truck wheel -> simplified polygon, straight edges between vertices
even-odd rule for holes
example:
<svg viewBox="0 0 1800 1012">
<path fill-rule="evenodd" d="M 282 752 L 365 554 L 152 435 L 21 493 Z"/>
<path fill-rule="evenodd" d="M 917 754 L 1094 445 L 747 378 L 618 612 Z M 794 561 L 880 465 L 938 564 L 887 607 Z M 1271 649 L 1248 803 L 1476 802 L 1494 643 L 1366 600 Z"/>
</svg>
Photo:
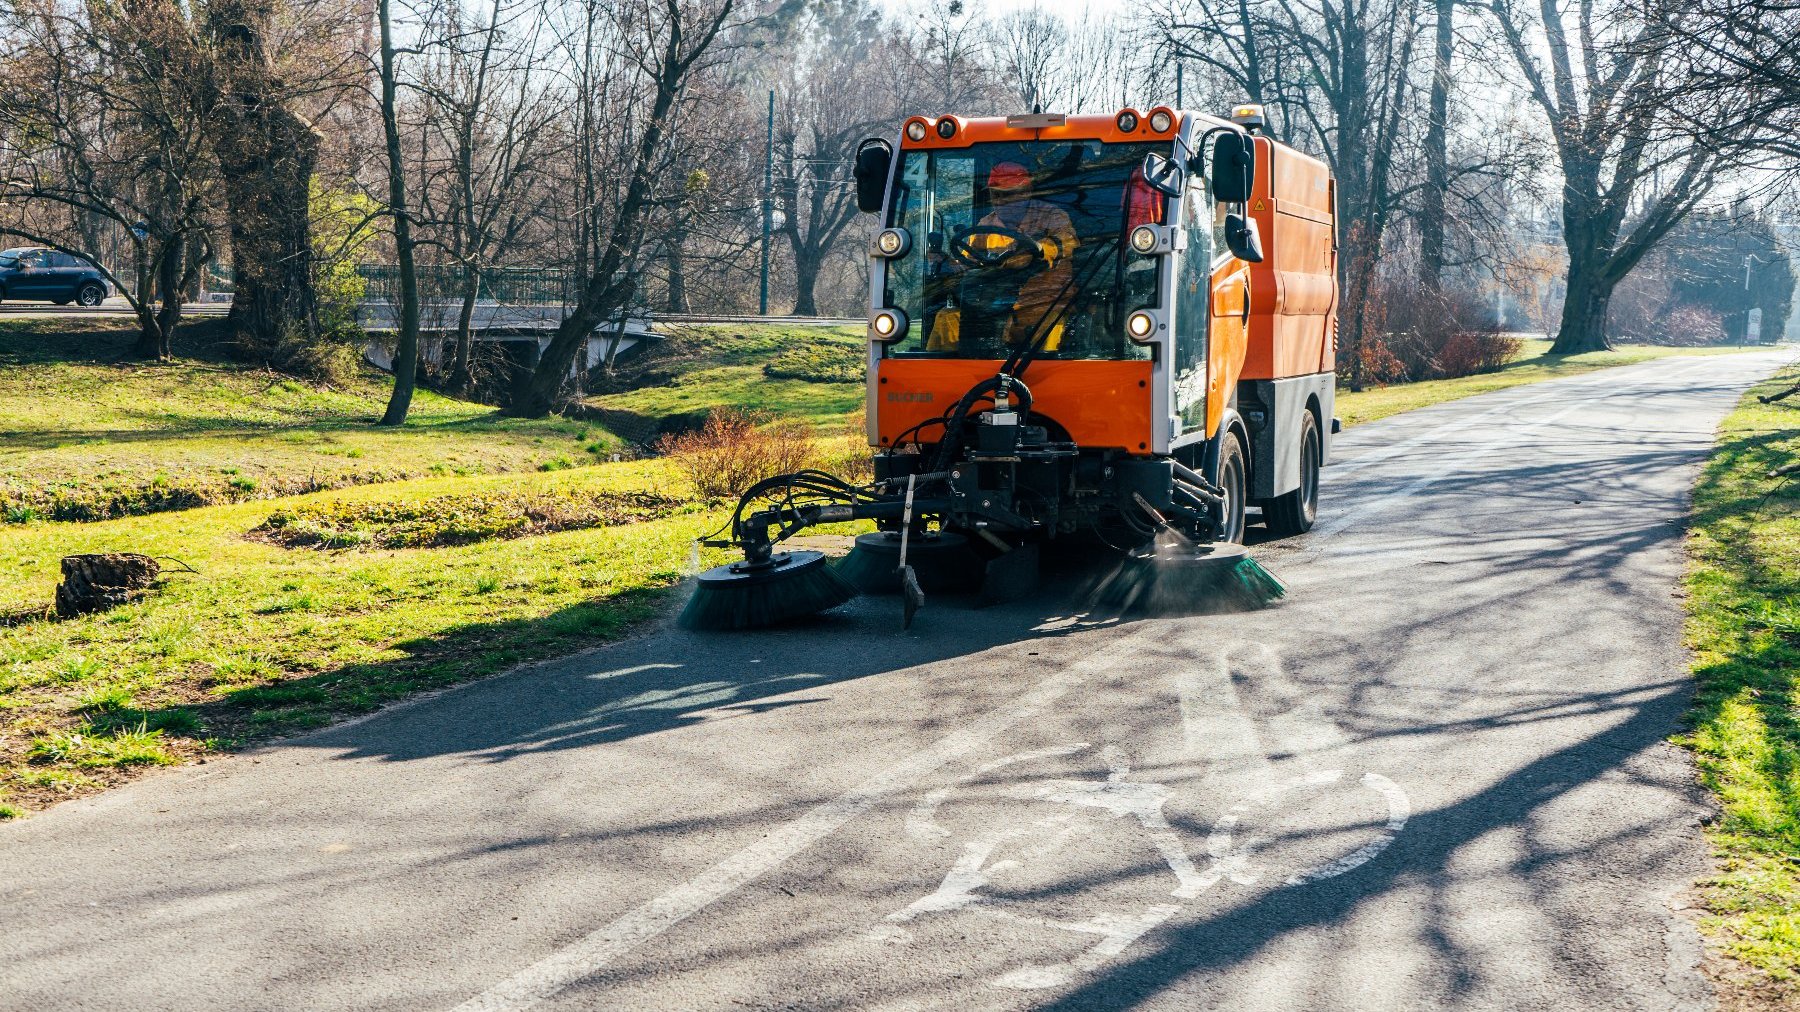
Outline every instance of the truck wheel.
<svg viewBox="0 0 1800 1012">
<path fill-rule="evenodd" d="M 1217 483 L 1225 494 L 1225 517 L 1215 540 L 1242 544 L 1245 530 L 1245 494 L 1248 486 L 1246 460 L 1240 440 L 1236 435 L 1228 433 L 1220 454 Z"/>
<path fill-rule="evenodd" d="M 1265 510 L 1268 526 L 1273 533 L 1283 537 L 1301 534 L 1310 530 L 1316 522 L 1318 489 L 1322 452 L 1320 432 L 1312 411 L 1302 412 L 1300 444 L 1300 482 L 1299 487 L 1268 502 Z"/>
</svg>

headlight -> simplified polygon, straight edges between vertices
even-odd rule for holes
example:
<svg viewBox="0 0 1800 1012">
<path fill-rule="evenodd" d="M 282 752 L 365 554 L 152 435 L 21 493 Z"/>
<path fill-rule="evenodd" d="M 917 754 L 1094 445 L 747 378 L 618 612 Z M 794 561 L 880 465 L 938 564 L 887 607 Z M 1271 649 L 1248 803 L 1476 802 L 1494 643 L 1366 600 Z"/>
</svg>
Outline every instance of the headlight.
<svg viewBox="0 0 1800 1012">
<path fill-rule="evenodd" d="M 927 136 L 927 124 L 922 120 L 915 119 L 906 124 L 905 131 L 907 138 L 915 143 L 924 141 Z"/>
<path fill-rule="evenodd" d="M 905 228 L 892 228 L 884 230 L 877 235 L 874 245 L 877 255 L 889 258 L 897 258 L 905 255 L 910 250 L 910 234 Z"/>
<path fill-rule="evenodd" d="M 1149 341 L 1153 337 L 1156 327 L 1155 317 L 1147 311 L 1137 311 L 1129 316 L 1126 325 L 1128 334 L 1133 340 L 1141 343 Z"/>
<path fill-rule="evenodd" d="M 1148 255 L 1154 252 L 1158 244 L 1158 236 L 1157 231 L 1152 225 L 1140 225 L 1133 230 L 1130 237 L 1130 245 L 1139 254 Z"/>
<path fill-rule="evenodd" d="M 957 133 L 957 123 L 953 117 L 947 116 L 937 122 L 936 131 L 939 137 L 944 140 L 951 140 Z"/>
<path fill-rule="evenodd" d="M 885 309 L 876 313 L 871 320 L 871 329 L 875 339 L 885 342 L 894 342 L 904 337 L 907 329 L 907 316 L 897 309 Z"/>
<path fill-rule="evenodd" d="M 1120 132 L 1129 133 L 1136 131 L 1139 121 L 1139 115 L 1133 110 L 1128 109 L 1117 113 L 1116 124 Z"/>
<path fill-rule="evenodd" d="M 1174 126 L 1173 115 L 1167 110 L 1158 109 L 1151 113 L 1149 120 L 1150 129 L 1156 133 L 1166 133 Z"/>
</svg>

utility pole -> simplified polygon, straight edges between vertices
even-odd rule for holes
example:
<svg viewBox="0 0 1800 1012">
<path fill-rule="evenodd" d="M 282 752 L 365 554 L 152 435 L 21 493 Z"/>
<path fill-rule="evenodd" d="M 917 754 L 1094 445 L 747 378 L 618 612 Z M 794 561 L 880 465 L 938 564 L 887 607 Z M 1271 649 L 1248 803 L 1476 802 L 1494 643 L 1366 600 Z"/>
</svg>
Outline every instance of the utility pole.
<svg viewBox="0 0 1800 1012">
<path fill-rule="evenodd" d="M 768 313 L 770 241 L 772 230 L 772 191 L 773 135 L 775 100 L 775 93 L 772 88 L 769 93 L 768 104 L 765 171 L 763 200 L 760 299 L 759 315 L 767 317 Z"/>
<path fill-rule="evenodd" d="M 1178 62 L 1175 68 L 1175 108 L 1179 111 L 1183 106 L 1183 65 Z"/>
</svg>

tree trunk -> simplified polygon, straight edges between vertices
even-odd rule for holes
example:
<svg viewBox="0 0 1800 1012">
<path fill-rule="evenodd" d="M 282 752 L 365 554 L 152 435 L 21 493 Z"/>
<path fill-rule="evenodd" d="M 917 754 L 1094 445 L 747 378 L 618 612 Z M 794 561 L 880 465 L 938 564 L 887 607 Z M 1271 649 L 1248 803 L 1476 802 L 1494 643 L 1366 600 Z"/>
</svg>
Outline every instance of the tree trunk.
<svg viewBox="0 0 1800 1012">
<path fill-rule="evenodd" d="M 1596 256 L 1584 256 L 1571 260 L 1567 283 L 1567 290 L 1557 335 L 1549 354 L 1562 355 L 1611 350 L 1611 346 L 1606 333 L 1608 310 L 1614 284 L 1605 274 L 1603 265 L 1595 262 Z"/>
<path fill-rule="evenodd" d="M 796 300 L 792 313 L 795 317 L 812 317 L 818 315 L 815 293 L 821 258 L 815 255 L 795 255 L 794 262 L 796 293 Z"/>
<path fill-rule="evenodd" d="M 472 320 L 479 296 L 480 280 L 479 268 L 470 265 L 465 271 L 463 298 L 460 308 L 452 362 L 448 371 L 447 387 L 453 392 L 466 395 L 473 385 L 472 364 Z"/>
<path fill-rule="evenodd" d="M 394 388 L 380 425 L 397 426 L 405 422 L 416 383 L 420 316 L 417 275 L 407 202 L 401 144 L 396 111 L 396 65 L 388 0 L 378 0 L 378 13 L 381 47 L 381 105 L 388 161 L 389 209 L 393 219 L 393 230 L 399 279 L 401 309 L 396 351 L 393 364 Z"/>
<path fill-rule="evenodd" d="M 1421 240 L 1419 279 L 1428 292 L 1440 291 L 1444 266 L 1445 212 L 1448 184 L 1447 123 L 1454 39 L 1453 30 L 1455 0 L 1436 0 L 1436 43 L 1429 99 L 1429 117 L 1425 141 L 1426 183 L 1422 197 L 1419 223 Z"/>
<path fill-rule="evenodd" d="M 233 301 L 228 317 L 240 341 L 266 354 L 291 341 L 312 342 L 318 337 L 310 220 L 310 193 L 321 137 L 285 104 L 281 82 L 270 65 L 264 31 L 270 16 L 262 0 L 215 0 L 205 8 L 207 25 L 223 53 L 217 107 L 223 126 L 213 143 L 229 214 L 234 283 Z"/>
<path fill-rule="evenodd" d="M 684 314 L 690 311 L 686 287 L 685 264 L 681 233 L 677 232 L 670 237 L 666 253 L 666 263 L 668 279 L 668 312 L 675 314 Z"/>
</svg>

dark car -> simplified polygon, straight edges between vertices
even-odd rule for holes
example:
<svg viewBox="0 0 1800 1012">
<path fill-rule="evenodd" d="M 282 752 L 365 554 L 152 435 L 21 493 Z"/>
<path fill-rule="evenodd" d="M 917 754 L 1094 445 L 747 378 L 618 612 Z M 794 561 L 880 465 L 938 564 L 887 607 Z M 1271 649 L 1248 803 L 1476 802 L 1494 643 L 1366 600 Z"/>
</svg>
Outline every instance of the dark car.
<svg viewBox="0 0 1800 1012">
<path fill-rule="evenodd" d="M 108 295 L 108 285 L 103 275 L 93 263 L 83 258 L 40 247 L 20 247 L 0 251 L 0 300 L 23 301 L 48 301 L 62 306 L 74 302 L 84 306 L 98 306 Z"/>
</svg>

